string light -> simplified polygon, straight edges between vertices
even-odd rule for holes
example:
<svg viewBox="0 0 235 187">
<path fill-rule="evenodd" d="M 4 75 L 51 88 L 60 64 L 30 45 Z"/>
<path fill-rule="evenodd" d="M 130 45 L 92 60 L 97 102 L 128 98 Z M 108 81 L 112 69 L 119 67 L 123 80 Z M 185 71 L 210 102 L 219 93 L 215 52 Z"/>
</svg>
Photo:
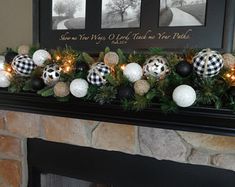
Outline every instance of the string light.
<svg viewBox="0 0 235 187">
<path fill-rule="evenodd" d="M 231 86 L 235 85 L 235 68 L 232 68 L 230 71 L 225 74 L 225 79 L 231 84 L 229 85 L 233 85 Z"/>
<path fill-rule="evenodd" d="M 62 58 L 60 56 L 56 56 L 56 61 L 58 61 Z"/>
<path fill-rule="evenodd" d="M 123 66 L 122 64 L 120 68 L 124 71 L 126 67 L 127 66 L 123 64 Z"/>
</svg>

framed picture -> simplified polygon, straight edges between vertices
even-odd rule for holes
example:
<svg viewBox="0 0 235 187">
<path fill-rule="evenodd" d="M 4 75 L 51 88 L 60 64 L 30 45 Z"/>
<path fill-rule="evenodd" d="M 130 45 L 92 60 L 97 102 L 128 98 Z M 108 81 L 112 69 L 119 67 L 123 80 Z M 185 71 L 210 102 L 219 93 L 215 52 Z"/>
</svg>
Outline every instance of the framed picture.
<svg viewBox="0 0 235 187">
<path fill-rule="evenodd" d="M 53 48 L 69 46 L 79 50 L 91 52 L 97 52 L 108 46 L 113 49 L 120 48 L 127 51 L 141 51 L 153 47 L 164 48 L 170 50 L 178 50 L 186 48 L 211 48 L 223 51 L 231 51 L 233 46 L 235 11 L 235 0 L 225 0 L 221 1 L 207 0 L 34 0 L 34 42 L 45 48 Z"/>
</svg>

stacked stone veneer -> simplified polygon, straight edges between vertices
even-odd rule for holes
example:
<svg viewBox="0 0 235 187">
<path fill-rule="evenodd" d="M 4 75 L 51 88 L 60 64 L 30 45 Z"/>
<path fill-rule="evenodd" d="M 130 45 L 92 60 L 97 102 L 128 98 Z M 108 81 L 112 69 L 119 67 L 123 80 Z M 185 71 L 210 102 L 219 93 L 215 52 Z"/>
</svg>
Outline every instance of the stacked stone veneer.
<svg viewBox="0 0 235 187">
<path fill-rule="evenodd" d="M 152 157 L 159 159 L 164 159 L 188 163 L 214 166 L 234 170 L 235 172 L 235 138 L 201 134 L 175 131 L 149 128 L 107 123 L 66 118 L 39 115 L 24 113 L 1 111 L 0 114 L 0 187 L 27 187 L 27 157 L 26 138 L 31 138 L 35 137 L 51 141 L 92 147 L 100 149 L 110 150 L 114 150 L 132 154 L 139 154 Z"/>
</svg>

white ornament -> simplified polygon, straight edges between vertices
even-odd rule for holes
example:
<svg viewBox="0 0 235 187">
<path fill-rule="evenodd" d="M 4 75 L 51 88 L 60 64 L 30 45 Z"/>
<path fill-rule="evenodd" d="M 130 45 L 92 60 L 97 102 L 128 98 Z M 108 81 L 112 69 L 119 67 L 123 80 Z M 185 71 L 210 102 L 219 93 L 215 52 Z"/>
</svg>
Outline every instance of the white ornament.
<svg viewBox="0 0 235 187">
<path fill-rule="evenodd" d="M 51 55 L 45 50 L 39 49 L 41 50 L 37 50 L 33 55 L 33 58 L 34 62 L 36 65 L 41 67 L 42 65 L 43 67 L 44 62 L 47 60 L 51 59 Z"/>
<path fill-rule="evenodd" d="M 128 79 L 129 81 L 134 83 L 135 82 L 141 79 L 143 75 L 143 71 L 141 66 L 139 64 L 135 63 L 131 63 L 127 65 L 124 70 L 123 73 Z"/>
<path fill-rule="evenodd" d="M 9 87 L 11 83 L 10 80 L 11 76 L 10 73 L 9 73 L 5 71 L 0 71 L 0 86 L 1 88 L 5 88 Z"/>
<path fill-rule="evenodd" d="M 174 90 L 173 95 L 173 99 L 176 103 L 178 106 L 183 107 L 188 107 L 192 105 L 193 105 L 196 100 L 196 93 L 194 89 L 190 86 L 186 85 L 183 85 L 179 86 Z"/>
<path fill-rule="evenodd" d="M 82 79 L 76 79 L 72 81 L 70 85 L 70 91 L 73 96 L 80 98 L 85 97 L 87 94 L 89 86 L 86 80 Z"/>
<path fill-rule="evenodd" d="M 4 70 L 5 68 L 4 67 L 5 61 L 5 57 L 4 56 L 0 56 L 0 70 Z"/>
</svg>

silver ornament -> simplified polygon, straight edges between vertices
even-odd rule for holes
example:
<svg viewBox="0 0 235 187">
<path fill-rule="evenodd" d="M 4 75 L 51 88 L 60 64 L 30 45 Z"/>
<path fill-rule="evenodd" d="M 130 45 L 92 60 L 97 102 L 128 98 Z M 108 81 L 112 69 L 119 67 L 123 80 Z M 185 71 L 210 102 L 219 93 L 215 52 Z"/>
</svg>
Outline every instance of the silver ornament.
<svg viewBox="0 0 235 187">
<path fill-rule="evenodd" d="M 78 98 L 81 98 L 86 96 L 88 91 L 89 86 L 86 80 L 82 79 L 76 79 L 72 81 L 70 85 L 70 91 L 72 95 Z"/>
<path fill-rule="evenodd" d="M 160 56 L 154 56 L 148 59 L 147 59 L 143 67 L 144 74 L 148 79 L 151 76 L 157 78 L 157 79 L 161 79 L 165 78 L 165 77 L 170 70 L 169 69 L 167 65 L 167 63 L 166 59 Z"/>
</svg>

